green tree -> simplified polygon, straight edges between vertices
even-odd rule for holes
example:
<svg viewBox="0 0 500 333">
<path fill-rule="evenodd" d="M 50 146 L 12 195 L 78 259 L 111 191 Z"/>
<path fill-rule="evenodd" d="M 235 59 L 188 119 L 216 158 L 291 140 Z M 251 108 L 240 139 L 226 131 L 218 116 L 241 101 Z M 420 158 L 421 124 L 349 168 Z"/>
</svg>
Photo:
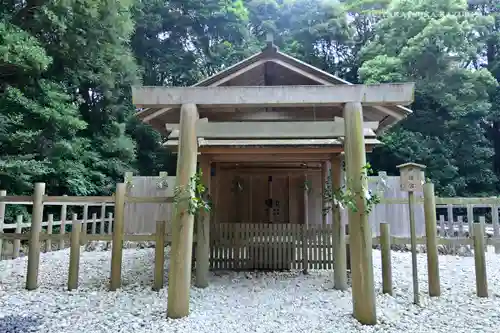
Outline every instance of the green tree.
<svg viewBox="0 0 500 333">
<path fill-rule="evenodd" d="M 467 2 L 459 0 L 436 1 L 429 0 L 405 1 L 392 1 L 387 16 L 378 23 L 374 40 L 362 50 L 364 62 L 359 72 L 362 82 L 416 81 L 416 99 L 412 107 L 415 113 L 382 138 L 386 146 L 376 150 L 373 157 L 374 165 L 379 168 L 393 170 L 393 162 L 413 160 L 429 165 L 428 174 L 436 183 L 440 192 L 447 195 L 487 194 L 493 192 L 496 179 L 491 166 L 493 150 L 480 125 L 490 111 L 489 93 L 497 83 L 487 69 L 475 69 L 470 66 L 480 59 L 479 51 L 483 46 L 487 28 L 492 22 L 491 18 L 467 13 Z"/>
<path fill-rule="evenodd" d="M 138 83 L 138 69 L 129 46 L 129 41 L 133 31 L 133 23 L 130 13 L 132 2 L 109 0 L 102 1 L 92 0 L 47 1 L 41 8 L 36 9 L 34 21 L 26 23 L 27 28 L 38 38 L 54 61 L 47 74 L 64 83 L 72 94 L 74 101 L 80 101 L 79 110 L 82 118 L 89 124 L 80 134 L 89 140 L 90 147 L 82 157 L 91 171 L 88 175 L 91 185 L 85 188 L 85 194 L 111 192 L 114 188 L 115 182 L 121 178 L 126 171 L 131 171 L 135 160 L 135 143 L 125 131 L 127 121 L 134 109 L 131 104 L 130 85 Z"/>
</svg>

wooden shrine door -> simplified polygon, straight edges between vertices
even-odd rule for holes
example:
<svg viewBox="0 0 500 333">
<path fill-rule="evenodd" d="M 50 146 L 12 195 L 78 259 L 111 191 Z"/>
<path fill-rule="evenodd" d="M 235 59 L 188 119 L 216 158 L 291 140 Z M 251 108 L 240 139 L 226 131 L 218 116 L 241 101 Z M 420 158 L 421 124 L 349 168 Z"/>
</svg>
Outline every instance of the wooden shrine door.
<svg viewBox="0 0 500 333">
<path fill-rule="evenodd" d="M 303 176 L 298 173 L 281 173 L 267 169 L 254 169 L 248 170 L 226 169 L 221 171 L 222 175 L 219 179 L 218 188 L 220 197 L 217 203 L 217 223 L 244 223 L 303 224 Z"/>
</svg>

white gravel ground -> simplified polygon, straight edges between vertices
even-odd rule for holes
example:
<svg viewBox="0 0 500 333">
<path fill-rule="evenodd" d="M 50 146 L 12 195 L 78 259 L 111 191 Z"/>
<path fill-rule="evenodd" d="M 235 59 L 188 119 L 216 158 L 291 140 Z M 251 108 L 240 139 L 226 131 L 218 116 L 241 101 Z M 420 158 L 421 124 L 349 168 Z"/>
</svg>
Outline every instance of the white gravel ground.
<svg viewBox="0 0 500 333">
<path fill-rule="evenodd" d="M 39 278 L 40 288 L 36 291 L 28 292 L 23 289 L 27 262 L 25 258 L 0 262 L 0 332 L 49 332 L 53 333 L 134 332 L 232 333 L 243 332 L 398 332 L 482 332 L 500 332 L 500 257 L 490 252 L 487 256 L 488 278 L 491 296 L 487 299 L 478 299 L 475 295 L 475 279 L 473 258 L 446 256 L 439 257 L 443 296 L 432 300 L 427 297 L 426 256 L 419 255 L 419 274 L 423 307 L 412 306 L 411 253 L 393 253 L 393 278 L 395 286 L 395 298 L 381 295 L 380 251 L 373 251 L 377 298 L 378 326 L 363 326 L 351 317 L 352 308 L 350 292 L 339 292 L 332 289 L 332 273 L 327 271 L 311 271 L 307 277 L 298 272 L 284 273 L 221 273 L 212 275 L 210 287 L 204 290 L 193 288 L 191 292 L 191 316 L 178 320 L 166 320 L 167 289 L 158 293 L 151 291 L 154 249 L 130 249 L 124 251 L 123 270 L 123 289 L 117 292 L 107 292 L 110 252 L 82 252 L 79 291 L 66 292 L 69 251 L 68 250 L 42 254 Z"/>
</svg>

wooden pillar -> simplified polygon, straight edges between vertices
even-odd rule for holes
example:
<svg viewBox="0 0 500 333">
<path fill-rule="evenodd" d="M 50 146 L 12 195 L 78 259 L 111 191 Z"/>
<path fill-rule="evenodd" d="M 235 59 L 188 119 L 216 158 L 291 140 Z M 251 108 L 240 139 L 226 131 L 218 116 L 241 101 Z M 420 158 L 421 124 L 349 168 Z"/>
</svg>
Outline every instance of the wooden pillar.
<svg viewBox="0 0 500 333">
<path fill-rule="evenodd" d="M 190 188 L 191 179 L 196 174 L 197 154 L 197 140 L 195 126 L 198 115 L 196 104 L 185 104 L 181 106 L 180 117 L 180 129 L 176 178 L 176 188 L 181 191 L 179 201 L 174 208 L 174 215 L 172 221 L 172 235 L 171 258 L 169 270 L 168 291 L 167 318 L 181 318 L 189 315 L 189 295 L 191 276 L 191 268 L 193 241 L 194 216 L 188 212 L 190 198 L 193 194 Z"/>
<path fill-rule="evenodd" d="M 112 240 L 111 262 L 110 281 L 110 291 L 115 291 L 121 287 L 121 275 L 123 251 L 124 233 L 124 212 L 126 189 L 126 183 L 118 183 L 116 186 L 115 197 L 114 216 Z"/>
<path fill-rule="evenodd" d="M 366 202 L 364 198 L 364 191 L 368 186 L 366 177 L 362 177 L 366 163 L 366 156 L 363 129 L 363 115 L 361 103 L 346 103 L 344 109 L 345 139 L 345 153 L 347 177 L 347 186 L 356 194 L 356 201 L 357 211 L 348 210 L 349 222 L 351 271 L 352 277 L 352 287 L 353 307 L 354 317 L 362 324 L 375 325 L 377 321 L 376 314 L 373 270 L 372 257 L 372 229 L 368 222 L 368 214 L 366 214 Z"/>
<path fill-rule="evenodd" d="M 70 242 L 70 258 L 68 276 L 68 282 L 67 286 L 69 291 L 77 289 L 78 285 L 79 270 L 80 258 L 80 242 L 79 238 L 81 230 L 81 223 L 77 219 L 77 214 L 73 214 L 71 235 Z"/>
<path fill-rule="evenodd" d="M 347 290 L 348 286 L 347 280 L 346 251 L 346 244 L 345 229 L 342 223 L 341 218 L 340 206 L 332 203 L 332 215 L 334 262 L 334 288 L 338 290 Z M 340 156 L 334 155 L 331 159 L 331 183 L 333 190 L 340 189 L 342 172 Z"/>
<path fill-rule="evenodd" d="M 479 223 L 473 223 L 473 240 L 474 248 L 475 266 L 476 288 L 476 293 L 478 297 L 488 297 L 488 287 L 487 280 L 486 263 L 484 250 L 485 244 L 484 236 L 485 220 L 484 216 L 481 216 Z"/>
<path fill-rule="evenodd" d="M 380 223 L 380 237 L 381 255 L 382 277 L 382 282 L 383 286 L 382 289 L 385 294 L 393 295 L 392 278 L 391 250 L 390 233 L 390 224 L 386 222 Z"/>
<path fill-rule="evenodd" d="M 29 248 L 28 255 L 26 286 L 26 290 L 34 290 L 38 288 L 38 277 L 40 257 L 40 233 L 42 229 L 43 211 L 43 198 L 45 194 L 45 183 L 35 183 L 35 186 L 33 198 L 33 206 L 31 228 L 28 244 Z"/>
<path fill-rule="evenodd" d="M 159 291 L 163 288 L 164 278 L 165 239 L 166 237 L 166 221 L 156 221 L 155 240 L 155 260 L 154 275 L 153 290 Z"/>
<path fill-rule="evenodd" d="M 208 286 L 209 260 L 210 244 L 209 240 L 210 224 L 210 212 L 203 210 L 199 212 L 199 217 L 197 221 L 197 233 L 196 256 L 196 286 L 200 288 L 204 288 Z M 200 168 L 202 172 L 202 180 L 207 189 L 207 190 L 210 195 L 210 188 L 211 172 L 210 160 L 203 155 L 200 162 Z"/>
<path fill-rule="evenodd" d="M 424 210 L 425 218 L 426 240 L 428 271 L 428 275 L 429 295 L 432 297 L 441 295 L 440 286 L 439 264 L 437 231 L 436 208 L 435 202 L 434 183 L 425 183 L 423 187 L 424 193 Z"/>
</svg>

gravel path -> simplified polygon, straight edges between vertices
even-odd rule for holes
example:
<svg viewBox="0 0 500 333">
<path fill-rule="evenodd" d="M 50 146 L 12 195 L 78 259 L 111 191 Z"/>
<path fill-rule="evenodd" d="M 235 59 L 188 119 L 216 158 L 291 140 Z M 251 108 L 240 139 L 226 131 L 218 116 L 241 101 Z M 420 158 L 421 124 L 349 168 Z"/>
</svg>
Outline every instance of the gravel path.
<svg viewBox="0 0 500 333">
<path fill-rule="evenodd" d="M 197 333 L 278 332 L 449 332 L 500 332 L 500 257 L 490 252 L 487 256 L 488 277 L 491 296 L 487 299 L 478 299 L 475 295 L 474 264 L 471 257 L 440 256 L 440 265 L 443 297 L 431 300 L 423 294 L 427 291 L 425 255 L 419 255 L 419 274 L 423 308 L 412 306 L 411 254 L 393 252 L 393 277 L 395 288 L 395 298 L 381 295 L 380 252 L 374 249 L 373 256 L 374 260 L 379 324 L 371 327 L 359 325 L 351 316 L 352 306 L 350 292 L 339 292 L 332 289 L 332 273 L 325 271 L 312 271 L 307 277 L 299 273 L 223 273 L 212 275 L 210 287 L 203 290 L 193 288 L 191 292 L 191 314 L 188 319 L 166 320 L 166 288 L 158 293 L 151 291 L 154 249 L 124 249 L 123 271 L 124 287 L 118 292 L 107 292 L 110 252 L 82 252 L 79 291 L 67 292 L 66 287 L 69 254 L 67 250 L 42 254 L 39 279 L 41 287 L 36 291 L 28 292 L 23 289 L 27 258 L 0 261 L 0 332 L 92 333 L 97 332 L 193 332 Z"/>
</svg>

